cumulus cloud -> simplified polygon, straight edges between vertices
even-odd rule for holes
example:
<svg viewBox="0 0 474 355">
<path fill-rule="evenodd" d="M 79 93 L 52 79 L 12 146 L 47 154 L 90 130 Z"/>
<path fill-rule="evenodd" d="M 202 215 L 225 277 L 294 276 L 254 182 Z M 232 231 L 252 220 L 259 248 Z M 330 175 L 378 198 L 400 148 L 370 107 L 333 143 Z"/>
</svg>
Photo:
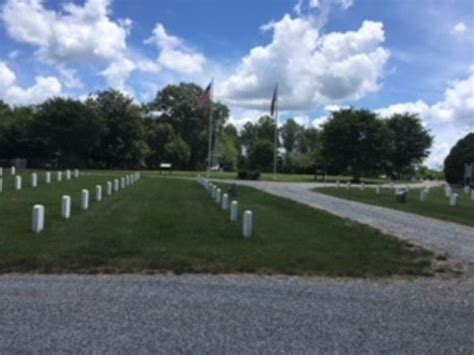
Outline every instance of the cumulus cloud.
<svg viewBox="0 0 474 355">
<path fill-rule="evenodd" d="M 149 38 L 145 40 L 145 44 L 150 44 L 156 46 L 160 52 L 154 66 L 149 62 L 144 62 L 143 70 L 156 70 L 161 67 L 170 70 L 185 74 L 201 72 L 206 61 L 205 56 L 199 52 L 194 51 L 186 46 L 181 38 L 168 34 L 161 23 L 157 23 L 153 31 L 153 35 Z"/>
<path fill-rule="evenodd" d="M 9 104 L 13 105 L 34 104 L 38 104 L 50 97 L 61 95 L 62 91 L 62 85 L 56 77 L 49 77 L 37 76 L 35 79 L 35 83 L 33 86 L 26 88 L 16 85 L 16 75 L 4 62 L 0 61 L 0 98 Z"/>
<path fill-rule="evenodd" d="M 111 0 L 87 0 L 82 7 L 71 2 L 63 4 L 62 11 L 47 10 L 41 0 L 7 0 L 2 8 L 1 17 L 9 36 L 17 41 L 37 47 L 36 55 L 42 62 L 58 66 L 60 74 L 64 77 L 66 86 L 73 88 L 81 87 L 82 83 L 74 70 L 66 68 L 66 63 L 90 63 L 109 64 L 110 69 L 106 73 L 114 71 L 117 75 L 105 75 L 108 85 L 112 86 L 116 83 L 126 81 L 131 71 L 127 62 L 127 47 L 126 40 L 132 25 L 131 19 L 124 19 L 113 21 L 109 16 L 109 8 Z M 118 73 L 122 74 L 123 78 L 117 79 Z M 123 66 L 120 71 L 116 68 Z"/>
<path fill-rule="evenodd" d="M 455 25 L 451 31 L 451 34 L 455 35 L 460 34 L 462 34 L 466 32 L 467 30 L 467 26 L 462 22 L 460 22 Z"/>
<path fill-rule="evenodd" d="M 381 22 L 364 21 L 358 30 L 341 33 L 337 32 L 321 35 L 311 17 L 292 17 L 287 14 L 279 21 L 268 24 L 267 30 L 273 30 L 273 37 L 270 44 L 253 48 L 248 55 L 244 57 L 236 70 L 221 86 L 219 92 L 231 105 L 254 109 L 266 109 L 275 83 L 278 80 L 280 92 L 279 102 L 282 110 L 305 110 L 312 109 L 316 106 L 331 103 L 358 100 L 379 89 L 384 66 L 389 56 L 389 51 L 381 46 L 385 39 L 383 27 Z"/>
</svg>

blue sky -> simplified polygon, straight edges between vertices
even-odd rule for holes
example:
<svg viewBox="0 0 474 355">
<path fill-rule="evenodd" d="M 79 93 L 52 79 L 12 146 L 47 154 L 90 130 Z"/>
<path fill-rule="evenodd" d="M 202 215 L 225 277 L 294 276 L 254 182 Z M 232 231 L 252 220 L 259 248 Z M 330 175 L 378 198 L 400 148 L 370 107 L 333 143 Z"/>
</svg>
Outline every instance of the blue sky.
<svg viewBox="0 0 474 355">
<path fill-rule="evenodd" d="M 214 76 L 216 98 L 231 107 L 231 122 L 239 126 L 266 113 L 274 84 L 278 80 L 280 88 L 280 123 L 293 116 L 302 124 L 317 127 L 326 120 L 330 111 L 340 107 L 351 106 L 376 110 L 384 117 L 396 112 L 417 112 L 435 137 L 435 143 L 427 163 L 434 167 L 439 166 L 453 144 L 474 127 L 474 1 L 436 0 L 292 0 L 200 0 L 77 0 L 73 1 L 7 0 L 1 2 L 0 53 L 0 98 L 13 105 L 38 103 L 51 96 L 60 95 L 82 98 L 93 91 L 114 87 L 142 102 L 150 101 L 159 89 L 168 84 L 183 81 L 193 81 L 203 86 Z"/>
</svg>

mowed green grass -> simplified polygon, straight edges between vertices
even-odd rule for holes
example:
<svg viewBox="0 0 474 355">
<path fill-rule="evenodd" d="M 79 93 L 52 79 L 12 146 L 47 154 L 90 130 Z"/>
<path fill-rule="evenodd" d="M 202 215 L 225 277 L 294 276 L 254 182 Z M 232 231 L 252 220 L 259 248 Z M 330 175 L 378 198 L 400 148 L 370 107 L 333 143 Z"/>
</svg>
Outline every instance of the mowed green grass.
<svg viewBox="0 0 474 355">
<path fill-rule="evenodd" d="M 5 191 L 0 196 L 0 272 L 92 273 L 167 272 L 253 273 L 352 276 L 425 275 L 430 273 L 432 254 L 368 228 L 295 203 L 248 188 L 241 188 L 240 217 L 244 208 L 254 211 L 255 225 L 254 234 L 249 241 L 241 238 L 241 221 L 236 224 L 230 222 L 228 213 L 221 210 L 211 199 L 208 193 L 195 181 L 149 178 L 144 178 L 137 184 L 110 196 L 105 196 L 101 203 L 91 201 L 90 211 L 81 211 L 79 207 L 80 193 L 83 188 L 89 188 L 92 196 L 96 184 L 104 185 L 110 176 L 84 174 L 78 179 L 20 191 Z M 32 206 L 36 203 L 44 204 L 46 209 L 46 229 L 38 236 L 30 232 Z M 60 218 L 60 199 L 63 194 L 70 194 L 73 200 L 72 217 L 68 221 Z"/>
<path fill-rule="evenodd" d="M 464 193 L 462 189 L 454 189 L 453 191 L 459 194 L 458 206 L 449 206 L 449 200 L 445 195 L 444 188 L 440 187 L 431 189 L 431 193 L 427 201 L 421 202 L 419 198 L 421 189 L 411 189 L 408 193 L 407 203 L 401 203 L 397 202 L 394 195 L 394 191 L 386 188 L 382 189 L 380 195 L 377 195 L 374 188 L 367 188 L 363 192 L 355 185 L 349 190 L 344 186 L 338 189 L 334 188 L 318 188 L 313 190 L 319 193 L 322 193 L 341 198 L 394 209 L 402 211 L 452 222 L 469 226 L 474 226 L 474 201 L 471 200 L 470 195 Z"/>
</svg>

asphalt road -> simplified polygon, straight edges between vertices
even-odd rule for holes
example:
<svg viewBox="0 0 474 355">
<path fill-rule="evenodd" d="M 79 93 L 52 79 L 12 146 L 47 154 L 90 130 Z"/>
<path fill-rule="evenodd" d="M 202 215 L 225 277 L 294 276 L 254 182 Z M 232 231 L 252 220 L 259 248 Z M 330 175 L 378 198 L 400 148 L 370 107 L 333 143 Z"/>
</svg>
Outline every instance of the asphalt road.
<svg viewBox="0 0 474 355">
<path fill-rule="evenodd" d="M 141 276 L 133 275 L 111 276 L 29 276 L 8 275 L 0 277 L 0 354 L 35 353 L 81 353 L 112 354 L 161 353 L 165 354 L 188 353 L 361 353 L 459 353 L 472 354 L 474 350 L 474 283 L 472 278 L 453 280 L 389 281 L 339 280 L 320 278 L 188 275 L 182 276 Z"/>
</svg>

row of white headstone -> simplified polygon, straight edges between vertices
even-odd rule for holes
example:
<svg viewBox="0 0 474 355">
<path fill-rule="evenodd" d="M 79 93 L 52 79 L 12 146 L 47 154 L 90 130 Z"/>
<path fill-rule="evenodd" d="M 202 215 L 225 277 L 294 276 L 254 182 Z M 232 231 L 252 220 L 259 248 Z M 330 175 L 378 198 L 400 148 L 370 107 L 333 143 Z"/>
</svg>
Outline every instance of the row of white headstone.
<svg viewBox="0 0 474 355">
<path fill-rule="evenodd" d="M 141 174 L 138 172 L 114 180 L 106 182 L 106 195 L 112 195 L 114 191 L 115 193 L 129 186 L 133 185 L 141 179 Z M 32 224 L 32 231 L 35 233 L 39 233 L 44 229 L 45 223 L 45 209 L 44 205 L 38 204 L 33 205 Z M 68 195 L 63 195 L 61 199 L 61 216 L 65 219 L 69 219 L 71 215 L 71 197 Z M 85 211 L 89 209 L 89 190 L 84 188 L 81 192 L 81 201 L 80 208 Z M 95 202 L 102 202 L 102 185 L 96 185 L 95 190 Z"/>
<path fill-rule="evenodd" d="M 16 168 L 15 166 L 11 166 L 10 169 L 11 176 L 12 175 L 16 175 Z M 0 167 L 0 176 L 3 176 L 3 167 Z"/>
<path fill-rule="evenodd" d="M 66 180 L 70 180 L 73 175 L 74 178 L 78 178 L 80 174 L 79 170 L 75 168 L 74 172 L 68 170 L 64 171 Z M 38 174 L 34 171 L 31 175 L 31 188 L 37 188 L 39 181 Z M 15 176 L 15 190 L 20 191 L 23 186 L 23 181 L 22 176 L 17 175 L 19 176 Z M 52 176 L 51 172 L 45 172 L 45 183 L 50 184 L 52 180 Z M 63 171 L 56 171 L 56 180 L 61 183 L 63 176 Z M 3 178 L 0 177 L 0 192 L 4 191 L 3 190 Z"/>
<path fill-rule="evenodd" d="M 239 208 L 238 201 L 234 200 L 229 204 L 229 196 L 227 193 L 223 193 L 223 191 L 210 181 L 202 176 L 198 176 L 198 183 L 202 185 L 210 194 L 213 200 L 220 206 L 222 210 L 226 211 L 230 209 L 230 220 L 233 222 L 238 222 L 238 210 Z M 243 224 L 242 229 L 243 237 L 246 239 L 250 238 L 252 234 L 253 224 L 253 214 L 251 210 L 246 210 L 243 214 Z"/>
<path fill-rule="evenodd" d="M 449 206 L 457 206 L 459 198 L 459 194 L 453 192 L 451 187 L 447 183 L 445 186 L 445 195 L 449 200 Z M 420 192 L 420 201 L 423 202 L 428 200 L 430 195 L 430 187 L 425 186 Z M 464 194 L 469 195 L 474 202 L 474 189 L 472 189 L 468 186 L 464 186 Z M 395 187 L 395 194 L 400 193 L 403 189 L 406 193 L 410 191 L 410 186 L 406 185 L 405 187 Z M 376 185 L 375 190 L 376 194 L 380 194 L 383 185 Z M 366 187 L 364 183 L 358 184 L 360 191 L 365 191 Z M 346 186 L 347 189 L 351 189 L 351 183 L 347 181 Z M 389 189 L 394 189 L 393 181 L 388 186 Z M 340 185 L 339 179 L 336 183 L 336 188 L 339 189 Z"/>
</svg>

